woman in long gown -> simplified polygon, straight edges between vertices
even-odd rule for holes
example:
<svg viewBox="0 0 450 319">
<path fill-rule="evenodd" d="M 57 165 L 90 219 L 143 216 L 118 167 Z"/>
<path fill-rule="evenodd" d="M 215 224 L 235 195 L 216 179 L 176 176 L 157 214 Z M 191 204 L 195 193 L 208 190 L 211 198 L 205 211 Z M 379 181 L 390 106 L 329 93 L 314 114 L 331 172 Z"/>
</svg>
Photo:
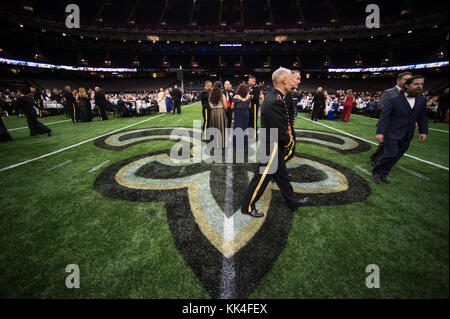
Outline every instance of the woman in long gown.
<svg viewBox="0 0 450 319">
<path fill-rule="evenodd" d="M 335 116 L 335 112 L 338 110 L 339 106 L 338 99 L 336 98 L 332 104 L 331 108 L 330 109 L 327 114 L 327 119 L 331 121 L 336 121 L 334 117 Z"/>
<path fill-rule="evenodd" d="M 233 130 L 236 134 L 235 130 L 239 128 L 244 132 L 248 129 L 249 113 L 251 98 L 248 93 L 249 89 L 245 83 L 241 83 L 238 87 L 235 95 L 232 101 L 231 109 L 234 111 L 234 121 Z M 244 145 L 236 144 L 236 136 L 233 136 L 233 143 L 234 147 L 238 148 L 242 147 L 246 147 L 248 142 L 248 136 L 246 133 L 244 136 Z"/>
<path fill-rule="evenodd" d="M 355 101 L 355 97 L 351 89 L 348 89 L 346 93 L 347 93 L 345 99 L 344 107 L 341 121 L 343 122 L 347 122 L 349 121 L 353 106 L 353 104 Z"/>
<path fill-rule="evenodd" d="M 225 130 L 227 126 L 227 121 L 226 114 L 224 106 L 227 106 L 225 94 L 224 96 L 221 82 L 218 81 L 214 83 L 213 88 L 209 97 L 209 102 L 211 109 L 209 119 L 210 123 L 208 128 L 215 128 L 219 130 L 221 134 L 221 139 L 215 141 L 217 148 L 221 147 L 223 149 L 228 147 L 227 139 L 226 135 Z"/>
<path fill-rule="evenodd" d="M 34 102 L 33 98 L 30 94 L 30 89 L 27 87 L 19 89 L 20 96 L 17 100 L 17 108 L 25 114 L 30 132 L 30 136 L 34 136 L 40 134 L 48 134 L 48 136 L 51 136 L 51 130 L 43 124 L 38 121 L 36 111 L 34 106 Z"/>
<path fill-rule="evenodd" d="M 7 130 L 7 129 L 4 124 L 2 120 L 1 115 L 0 116 L 0 142 L 12 141 L 12 138 L 10 134 Z"/>
<path fill-rule="evenodd" d="M 159 112 L 161 113 L 165 113 L 166 111 L 165 93 L 163 89 L 161 88 L 159 93 L 158 94 L 158 100 Z"/>
<path fill-rule="evenodd" d="M 165 96 L 166 111 L 168 114 L 172 113 L 172 108 L 173 104 L 172 102 L 172 98 L 168 90 L 166 90 L 165 93 L 166 98 Z"/>
<path fill-rule="evenodd" d="M 87 97 L 86 91 L 83 87 L 79 89 L 78 102 L 80 113 L 80 121 L 83 122 L 91 122 L 92 120 L 92 114 L 91 105 L 89 100 Z"/>
</svg>

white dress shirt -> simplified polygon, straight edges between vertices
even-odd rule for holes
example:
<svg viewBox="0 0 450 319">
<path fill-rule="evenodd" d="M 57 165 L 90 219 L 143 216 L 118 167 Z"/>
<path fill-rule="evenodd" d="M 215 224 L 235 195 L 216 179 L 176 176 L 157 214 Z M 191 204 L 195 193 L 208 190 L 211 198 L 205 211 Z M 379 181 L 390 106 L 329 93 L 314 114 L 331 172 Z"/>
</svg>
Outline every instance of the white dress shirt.
<svg viewBox="0 0 450 319">
<path fill-rule="evenodd" d="M 404 93 L 407 100 L 411 107 L 412 108 L 414 108 L 415 104 L 415 97 L 408 97 L 407 93 Z"/>
</svg>

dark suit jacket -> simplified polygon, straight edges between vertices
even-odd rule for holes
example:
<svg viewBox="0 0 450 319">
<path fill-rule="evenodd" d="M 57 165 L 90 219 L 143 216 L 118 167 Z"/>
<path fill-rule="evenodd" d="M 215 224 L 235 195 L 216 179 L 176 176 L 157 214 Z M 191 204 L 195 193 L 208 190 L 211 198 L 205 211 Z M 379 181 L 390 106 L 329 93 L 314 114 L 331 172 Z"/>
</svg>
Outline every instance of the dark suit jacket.
<svg viewBox="0 0 450 319">
<path fill-rule="evenodd" d="M 325 104 L 325 97 L 323 92 L 317 92 L 314 97 L 313 100 L 314 106 L 324 106 Z"/>
<path fill-rule="evenodd" d="M 200 95 L 202 107 L 204 109 L 210 109 L 209 100 L 209 92 L 205 90 L 203 90 Z"/>
<path fill-rule="evenodd" d="M 382 110 L 385 104 L 388 100 L 401 94 L 401 92 L 395 85 L 395 87 L 385 90 L 381 95 L 379 103 L 377 108 L 378 110 Z"/>
<path fill-rule="evenodd" d="M 294 126 L 295 118 L 295 105 L 293 97 L 295 95 L 291 93 L 287 93 L 285 98 L 285 102 L 288 112 L 289 118 L 289 122 L 292 128 Z"/>
<path fill-rule="evenodd" d="M 171 95 L 175 103 L 176 102 L 181 102 L 182 93 L 180 89 L 176 88 L 178 89 L 173 89 L 172 93 Z"/>
<path fill-rule="evenodd" d="M 421 95 L 417 96 L 415 100 L 415 105 L 412 110 L 411 107 L 403 93 L 400 94 L 386 101 L 379 119 L 377 129 L 377 134 L 383 134 L 385 139 L 398 140 L 404 140 L 411 141 L 414 136 L 415 124 L 417 121 L 419 128 L 419 134 L 428 134 L 428 121 L 426 105 L 426 98 Z"/>
<path fill-rule="evenodd" d="M 95 92 L 94 98 L 96 107 L 100 107 L 101 106 L 106 107 L 106 98 L 104 93 L 100 91 L 99 92 Z"/>
<path fill-rule="evenodd" d="M 72 107 L 72 104 L 76 102 L 75 98 L 71 92 L 64 90 L 63 95 L 65 99 L 65 104 L 69 106 L 70 107 Z"/>
<path fill-rule="evenodd" d="M 251 86 L 249 93 L 249 94 L 251 97 L 251 107 L 253 107 L 256 105 L 258 108 L 259 106 L 259 100 L 260 90 L 256 85 L 252 87 Z"/>
</svg>

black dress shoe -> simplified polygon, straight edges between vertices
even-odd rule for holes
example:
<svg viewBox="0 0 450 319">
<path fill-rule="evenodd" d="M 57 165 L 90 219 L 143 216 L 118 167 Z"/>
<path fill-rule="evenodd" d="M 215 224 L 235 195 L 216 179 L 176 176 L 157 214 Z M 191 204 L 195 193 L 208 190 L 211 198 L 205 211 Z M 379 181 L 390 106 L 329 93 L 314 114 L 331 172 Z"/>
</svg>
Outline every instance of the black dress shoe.
<svg viewBox="0 0 450 319">
<path fill-rule="evenodd" d="M 49 132 L 48 133 L 48 137 L 52 136 L 51 135 L 51 131 Z"/>
<path fill-rule="evenodd" d="M 290 208 L 293 213 L 297 208 L 298 208 L 302 206 L 303 206 L 307 205 L 310 200 L 310 198 L 308 197 L 306 197 L 303 199 L 298 200 L 298 201 L 295 206 Z"/>
<path fill-rule="evenodd" d="M 375 183 L 380 184 L 381 182 L 381 176 L 376 174 L 372 174 L 372 178 Z"/>
<path fill-rule="evenodd" d="M 243 212 L 243 214 L 251 215 L 251 216 L 255 218 L 259 218 L 264 217 L 264 214 L 261 212 L 255 209 L 250 212 Z"/>
<path fill-rule="evenodd" d="M 389 180 L 388 180 L 386 176 L 382 176 L 384 177 L 381 177 L 381 181 L 386 184 L 390 185 L 393 183 Z"/>
</svg>

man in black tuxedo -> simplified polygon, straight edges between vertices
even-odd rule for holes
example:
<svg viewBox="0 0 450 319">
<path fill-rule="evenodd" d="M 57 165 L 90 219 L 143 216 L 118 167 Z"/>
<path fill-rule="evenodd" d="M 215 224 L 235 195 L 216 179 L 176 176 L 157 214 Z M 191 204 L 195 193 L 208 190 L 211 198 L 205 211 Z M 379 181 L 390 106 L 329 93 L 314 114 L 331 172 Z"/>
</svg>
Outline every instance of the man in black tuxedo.
<svg viewBox="0 0 450 319">
<path fill-rule="evenodd" d="M 319 87 L 313 99 L 314 106 L 313 107 L 311 119 L 313 121 L 317 121 L 320 115 L 320 112 L 324 109 L 325 105 L 325 95 L 324 95 L 322 87 Z"/>
<path fill-rule="evenodd" d="M 418 143 L 425 142 L 428 132 L 426 99 L 422 94 L 423 90 L 424 76 L 416 75 L 406 80 L 401 94 L 390 99 L 385 103 L 377 126 L 376 138 L 380 143 L 384 142 L 384 152 L 375 165 L 372 172 L 373 182 L 391 184 L 387 177 L 392 168 L 408 149 L 411 141 L 414 136 L 416 122 L 418 123 L 419 135 Z"/>
<path fill-rule="evenodd" d="M 209 95 L 212 90 L 212 82 L 208 80 L 208 81 L 205 82 L 204 90 L 201 92 L 200 96 L 202 107 L 203 124 L 202 127 L 202 140 L 206 140 L 206 130 L 208 127 L 209 116 L 210 110 L 211 109 L 209 103 Z"/>
<path fill-rule="evenodd" d="M 63 104 L 66 114 L 68 114 L 74 123 L 77 123 L 76 117 L 77 113 L 77 110 L 76 101 L 70 86 L 65 86 L 63 95 L 64 99 L 64 103 Z"/>
<path fill-rule="evenodd" d="M 229 81 L 225 81 L 224 84 L 224 94 L 226 98 L 227 104 L 225 107 L 227 119 L 227 127 L 230 128 L 231 128 L 232 121 L 233 115 L 233 111 L 231 108 L 232 101 L 234 96 L 234 92 L 233 92 L 231 83 Z"/>
<path fill-rule="evenodd" d="M 105 94 L 99 89 L 101 88 L 97 86 L 93 89 L 95 90 L 94 101 L 95 99 L 95 104 L 98 108 L 100 116 L 100 119 L 101 121 L 108 120 L 108 115 L 106 107 L 106 99 Z"/>
<path fill-rule="evenodd" d="M 182 93 L 180 89 L 179 90 L 178 85 L 174 85 L 174 89 L 172 91 L 171 95 L 173 99 L 173 113 L 174 115 L 176 111 L 178 113 L 176 114 L 181 114 L 181 103 Z"/>
<path fill-rule="evenodd" d="M 401 94 L 402 89 L 407 79 L 413 76 L 411 72 L 404 72 L 399 74 L 398 74 L 395 87 L 385 90 L 382 94 L 378 103 L 377 109 L 380 113 L 384 107 L 384 105 L 388 100 Z M 375 166 L 378 159 L 384 152 L 384 143 L 380 143 L 375 153 L 371 157 L 372 168 Z"/>
<path fill-rule="evenodd" d="M 291 70 L 291 86 L 290 91 L 286 94 L 285 99 L 285 104 L 287 108 L 288 117 L 289 125 L 289 130 L 293 137 L 293 142 L 290 147 L 285 157 L 286 162 L 293 158 L 295 154 L 296 140 L 295 127 L 294 129 L 295 119 L 295 108 L 296 104 L 293 98 L 294 94 L 294 90 L 297 90 L 299 85 L 301 81 L 301 77 L 300 72 L 296 70 Z M 291 174 L 288 175 L 291 177 Z"/>
<path fill-rule="evenodd" d="M 254 134 L 253 138 L 257 139 L 257 132 L 258 128 L 257 123 L 259 107 L 259 103 L 260 90 L 258 86 L 256 84 L 256 79 L 254 76 L 250 76 L 248 80 L 249 90 L 249 94 L 251 98 L 251 103 L 249 111 L 249 123 L 248 128 L 254 130 Z"/>
</svg>

